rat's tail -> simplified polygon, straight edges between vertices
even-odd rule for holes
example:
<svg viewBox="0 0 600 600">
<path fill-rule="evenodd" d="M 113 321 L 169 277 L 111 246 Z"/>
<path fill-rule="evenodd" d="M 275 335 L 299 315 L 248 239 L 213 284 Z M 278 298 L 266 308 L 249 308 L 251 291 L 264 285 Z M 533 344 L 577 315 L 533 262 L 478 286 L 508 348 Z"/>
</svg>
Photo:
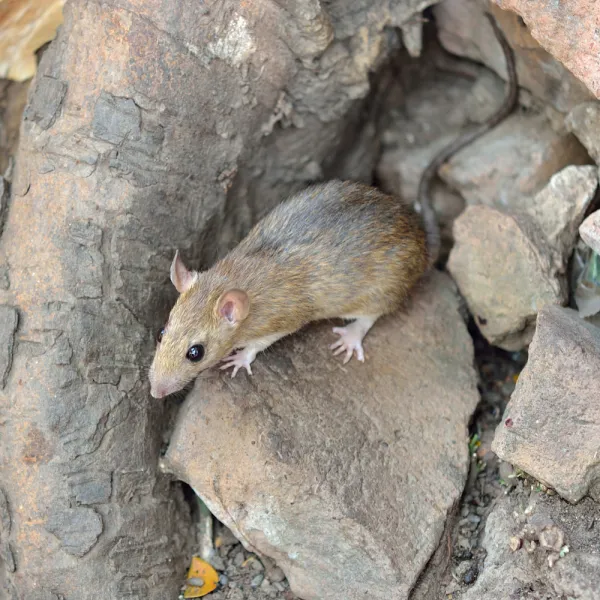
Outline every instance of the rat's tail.
<svg viewBox="0 0 600 600">
<path fill-rule="evenodd" d="M 435 155 L 423 173 L 419 185 L 417 198 L 421 208 L 421 213 L 427 234 L 431 268 L 437 261 L 440 249 L 440 232 L 435 213 L 432 207 L 431 198 L 431 184 L 439 169 L 451 156 L 496 126 L 512 112 L 516 105 L 518 97 L 518 84 L 514 59 L 512 51 L 501 30 L 492 16 L 488 13 L 486 15 L 492 25 L 495 35 L 503 50 L 508 76 L 508 89 L 507 94 L 499 110 L 480 125 L 458 137 L 455 141 Z"/>
</svg>

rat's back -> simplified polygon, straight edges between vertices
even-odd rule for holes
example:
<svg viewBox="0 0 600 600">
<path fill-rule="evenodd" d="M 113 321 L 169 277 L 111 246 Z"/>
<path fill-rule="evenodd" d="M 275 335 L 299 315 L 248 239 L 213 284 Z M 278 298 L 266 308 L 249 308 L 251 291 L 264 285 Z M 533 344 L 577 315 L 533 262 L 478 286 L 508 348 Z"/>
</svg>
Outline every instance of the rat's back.
<svg viewBox="0 0 600 600">
<path fill-rule="evenodd" d="M 331 181 L 305 189 L 281 204 L 257 224 L 231 255 L 261 258 L 288 281 L 302 282 L 302 296 L 313 304 L 314 319 L 365 314 L 386 313 L 396 309 L 428 267 L 428 252 L 425 232 L 420 218 L 411 207 L 400 199 L 386 195 L 373 188 L 358 183 Z"/>
</svg>

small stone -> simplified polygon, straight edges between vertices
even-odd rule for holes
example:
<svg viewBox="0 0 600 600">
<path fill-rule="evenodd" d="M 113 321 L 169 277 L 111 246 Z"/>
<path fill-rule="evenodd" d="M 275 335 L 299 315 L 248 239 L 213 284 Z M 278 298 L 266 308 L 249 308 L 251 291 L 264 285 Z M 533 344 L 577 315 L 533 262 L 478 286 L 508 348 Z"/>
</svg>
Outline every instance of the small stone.
<svg viewBox="0 0 600 600">
<path fill-rule="evenodd" d="M 226 567 L 223 558 L 219 555 L 214 554 L 210 559 L 210 563 L 216 571 L 224 571 Z"/>
<path fill-rule="evenodd" d="M 268 576 L 271 581 L 275 583 L 281 582 L 285 580 L 285 575 L 281 568 L 280 569 L 277 565 L 273 568 L 268 570 Z"/>
<path fill-rule="evenodd" d="M 525 542 L 524 546 L 526 551 L 531 554 L 534 552 L 537 546 L 536 542 L 532 540 L 530 540 Z"/>
<path fill-rule="evenodd" d="M 552 569 L 554 565 L 560 558 L 560 554 L 556 552 L 552 552 L 548 555 L 547 559 L 548 565 Z"/>
<path fill-rule="evenodd" d="M 261 572 L 252 579 L 251 583 L 251 587 L 254 588 L 258 588 L 261 584 L 263 582 L 264 576 Z"/>
<path fill-rule="evenodd" d="M 510 549 L 512 552 L 516 552 L 518 550 L 522 547 L 523 539 L 517 536 L 513 536 L 510 538 L 509 545 Z"/>
<path fill-rule="evenodd" d="M 245 559 L 244 553 L 243 550 L 239 550 L 235 555 L 233 560 L 233 564 L 237 567 L 241 567 Z"/>
<path fill-rule="evenodd" d="M 477 578 L 479 573 L 477 565 L 473 563 L 463 577 L 463 582 L 467 585 L 471 585 L 475 582 Z"/>
<path fill-rule="evenodd" d="M 252 570 L 261 572 L 264 571 L 264 567 L 260 560 L 255 556 L 251 556 L 249 560 L 249 563 L 252 569 Z"/>
<path fill-rule="evenodd" d="M 186 583 L 190 586 L 202 587 L 204 585 L 204 581 L 202 578 L 198 577 L 193 577 L 188 579 L 187 579 Z"/>
<path fill-rule="evenodd" d="M 275 582 L 274 581 L 273 586 L 276 590 L 280 592 L 284 592 L 286 590 L 286 586 L 281 582 Z"/>
<path fill-rule="evenodd" d="M 227 575 L 223 574 L 222 573 L 219 577 L 219 583 L 221 586 L 225 586 L 227 585 L 229 580 L 228 579 Z"/>
<path fill-rule="evenodd" d="M 540 547 L 548 550 L 552 550 L 559 553 L 564 544 L 564 534 L 561 529 L 553 525 L 552 527 L 546 528 L 540 533 L 539 539 Z"/>
</svg>

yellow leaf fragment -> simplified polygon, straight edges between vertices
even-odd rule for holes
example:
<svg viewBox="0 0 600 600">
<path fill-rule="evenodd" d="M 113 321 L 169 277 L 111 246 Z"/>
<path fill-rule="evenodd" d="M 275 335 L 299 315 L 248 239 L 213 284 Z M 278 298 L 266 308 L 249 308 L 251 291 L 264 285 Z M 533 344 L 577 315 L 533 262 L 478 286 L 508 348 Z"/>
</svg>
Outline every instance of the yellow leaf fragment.
<svg viewBox="0 0 600 600">
<path fill-rule="evenodd" d="M 202 586 L 190 585 L 186 585 L 184 592 L 184 598 L 199 598 L 204 596 L 215 590 L 219 580 L 219 576 L 213 567 L 209 563 L 196 556 L 193 555 L 190 568 L 187 575 L 187 580 L 200 579 L 204 582 Z"/>
</svg>

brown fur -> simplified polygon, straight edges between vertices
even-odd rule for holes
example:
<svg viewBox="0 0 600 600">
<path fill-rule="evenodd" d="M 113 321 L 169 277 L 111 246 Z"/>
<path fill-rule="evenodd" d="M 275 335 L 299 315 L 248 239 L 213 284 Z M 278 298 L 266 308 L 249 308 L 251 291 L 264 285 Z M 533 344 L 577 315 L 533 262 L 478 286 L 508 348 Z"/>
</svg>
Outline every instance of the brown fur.
<svg viewBox="0 0 600 600">
<path fill-rule="evenodd" d="M 330 318 L 386 314 L 398 309 L 428 267 L 429 257 L 425 232 L 420 218 L 408 204 L 362 184 L 333 181 L 306 189 L 278 206 L 252 229 L 248 236 L 228 255 L 206 272 L 199 273 L 193 285 L 180 296 L 170 315 L 163 341 L 158 347 L 151 372 L 176 382 L 181 388 L 204 370 L 216 364 L 234 349 L 274 333 L 291 334 L 311 321 Z M 234 288 L 245 291 L 249 298 L 249 315 L 237 327 L 231 327 L 214 310 L 222 293 Z M 189 347 L 198 343 L 205 344 L 206 357 L 198 363 L 187 361 L 185 356 Z"/>
</svg>

